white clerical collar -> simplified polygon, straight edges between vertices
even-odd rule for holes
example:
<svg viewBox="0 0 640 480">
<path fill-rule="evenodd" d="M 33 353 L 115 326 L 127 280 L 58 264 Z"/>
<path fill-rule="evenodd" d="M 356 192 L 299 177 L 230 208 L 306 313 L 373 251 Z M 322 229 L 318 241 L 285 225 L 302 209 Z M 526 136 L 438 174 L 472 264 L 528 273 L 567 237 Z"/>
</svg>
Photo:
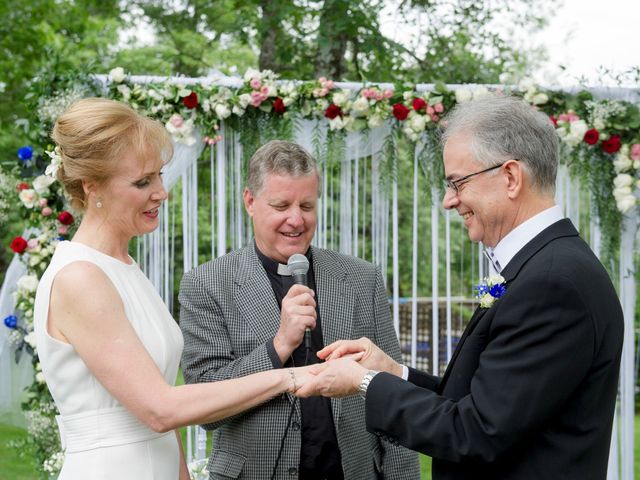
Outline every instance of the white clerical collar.
<svg viewBox="0 0 640 480">
<path fill-rule="evenodd" d="M 493 249 L 487 248 L 489 257 L 493 257 L 492 262 L 495 268 L 500 272 L 527 243 L 541 232 L 564 217 L 562 210 L 560 206 L 555 205 L 541 212 L 522 223 L 506 235 Z"/>
</svg>

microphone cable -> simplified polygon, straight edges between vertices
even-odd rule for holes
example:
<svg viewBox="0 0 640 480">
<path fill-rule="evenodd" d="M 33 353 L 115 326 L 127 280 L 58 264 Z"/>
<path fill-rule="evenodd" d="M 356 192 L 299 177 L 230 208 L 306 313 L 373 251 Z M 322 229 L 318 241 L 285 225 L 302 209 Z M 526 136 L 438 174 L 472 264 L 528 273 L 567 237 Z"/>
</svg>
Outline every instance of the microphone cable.
<svg viewBox="0 0 640 480">
<path fill-rule="evenodd" d="M 281 439 L 279 450 L 276 459 L 270 480 L 275 480 L 275 476 L 277 471 L 284 447 L 285 441 L 286 440 L 295 408 L 296 403 L 298 403 L 298 397 L 294 396 L 294 399 L 291 405 L 289 413 L 285 430 Z M 310 351 L 311 349 L 310 342 L 306 342 L 305 347 L 305 359 L 304 366 L 308 366 Z M 295 369 L 295 361 L 292 355 L 291 357 L 292 363 Z"/>
</svg>

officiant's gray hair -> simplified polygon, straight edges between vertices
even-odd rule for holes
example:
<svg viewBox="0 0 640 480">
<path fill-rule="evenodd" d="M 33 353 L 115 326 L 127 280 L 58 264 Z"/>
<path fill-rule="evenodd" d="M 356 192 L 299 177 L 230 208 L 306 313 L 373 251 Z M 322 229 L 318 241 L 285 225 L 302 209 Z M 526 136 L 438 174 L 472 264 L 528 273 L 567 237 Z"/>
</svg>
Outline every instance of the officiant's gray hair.
<svg viewBox="0 0 640 480">
<path fill-rule="evenodd" d="M 534 189 L 543 194 L 553 195 L 555 188 L 558 160 L 558 140 L 554 125 L 548 116 L 517 97 L 490 94 L 484 97 L 456 105 L 445 119 L 442 137 L 442 146 L 451 138 L 469 136 L 471 140 L 471 150 L 475 160 L 488 168 L 510 159 L 517 159 L 522 163 Z"/>
<path fill-rule="evenodd" d="M 250 160 L 247 181 L 247 188 L 255 197 L 264 189 L 265 177 L 270 174 L 283 175 L 298 177 L 314 174 L 318 177 L 318 197 L 321 192 L 321 176 L 315 158 L 305 149 L 296 143 L 278 140 L 273 140 L 260 147 L 253 155 Z"/>
</svg>

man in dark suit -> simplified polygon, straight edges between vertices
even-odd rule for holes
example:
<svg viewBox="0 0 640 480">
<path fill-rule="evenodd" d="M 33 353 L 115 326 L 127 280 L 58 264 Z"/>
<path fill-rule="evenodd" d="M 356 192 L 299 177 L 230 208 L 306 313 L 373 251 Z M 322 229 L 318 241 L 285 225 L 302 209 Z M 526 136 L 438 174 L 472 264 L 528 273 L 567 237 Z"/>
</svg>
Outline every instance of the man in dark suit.
<svg viewBox="0 0 640 480">
<path fill-rule="evenodd" d="M 245 207 L 253 222 L 255 243 L 204 264 L 184 275 L 180 291 L 180 325 L 184 334 L 183 371 L 186 382 L 208 382 L 238 377 L 265 370 L 318 362 L 316 352 L 338 339 L 369 336 L 383 351 L 400 360 L 400 347 L 392 322 L 382 275 L 379 268 L 361 259 L 310 246 L 316 227 L 319 174 L 316 162 L 302 147 L 290 142 L 272 141 L 257 150 L 250 160 L 247 187 L 244 192 Z M 312 398 L 299 401 L 288 393 L 247 412 L 204 427 L 215 431 L 212 451 L 208 467 L 211 479 L 266 480 L 270 478 L 309 480 L 370 480 L 379 476 L 388 480 L 416 480 L 419 475 L 417 454 L 402 447 L 386 445 L 365 430 L 364 403 L 361 398 L 341 399 Z M 294 284 L 286 264 L 292 254 L 305 254 L 311 265 L 307 276 L 310 288 Z M 306 327 L 311 329 L 309 342 L 304 341 Z"/>
<path fill-rule="evenodd" d="M 491 97 L 458 105 L 450 115 L 443 139 L 447 188 L 443 201 L 444 208 L 458 210 L 473 241 L 484 243 L 494 266 L 501 276 L 492 278 L 497 287 L 488 292 L 471 319 L 442 378 L 401 366 L 384 354 L 366 339 L 336 342 L 318 353 L 321 358 L 333 360 L 347 353 L 365 352 L 359 364 L 344 357 L 319 367 L 317 380 L 298 391 L 301 396 L 320 393 L 329 396 L 345 396 L 359 391 L 365 396 L 367 429 L 390 441 L 433 456 L 433 479 L 605 479 L 606 475 L 623 337 L 623 318 L 619 301 L 608 274 L 568 219 L 564 219 L 554 199 L 557 164 L 557 137 L 552 124 L 546 116 L 515 97 Z"/>
</svg>

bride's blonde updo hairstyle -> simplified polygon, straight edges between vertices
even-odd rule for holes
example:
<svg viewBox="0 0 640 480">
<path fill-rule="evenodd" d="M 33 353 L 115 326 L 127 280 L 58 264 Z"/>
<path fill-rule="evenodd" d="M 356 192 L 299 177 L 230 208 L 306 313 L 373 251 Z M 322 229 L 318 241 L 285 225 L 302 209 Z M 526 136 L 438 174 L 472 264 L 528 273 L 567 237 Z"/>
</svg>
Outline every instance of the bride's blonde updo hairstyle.
<svg viewBox="0 0 640 480">
<path fill-rule="evenodd" d="M 163 163 L 167 163 L 172 157 L 173 149 L 170 136 L 162 124 L 140 114 L 124 103 L 102 98 L 86 98 L 73 103 L 56 121 L 51 137 L 60 148 L 62 164 L 57 173 L 58 179 L 71 199 L 71 206 L 78 211 L 85 211 L 86 203 L 83 181 L 94 182 L 100 186 L 111 178 L 121 157 L 131 149 L 140 160 L 162 159 Z"/>
</svg>

